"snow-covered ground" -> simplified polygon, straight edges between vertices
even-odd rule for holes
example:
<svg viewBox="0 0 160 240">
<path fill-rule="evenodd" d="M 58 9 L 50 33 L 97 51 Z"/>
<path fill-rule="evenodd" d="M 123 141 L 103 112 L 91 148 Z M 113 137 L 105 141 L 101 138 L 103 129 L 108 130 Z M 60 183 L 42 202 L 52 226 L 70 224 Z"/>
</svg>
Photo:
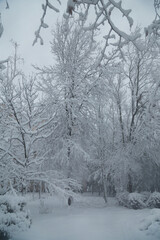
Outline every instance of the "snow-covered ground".
<svg viewBox="0 0 160 240">
<path fill-rule="evenodd" d="M 156 240 L 160 238 L 153 232 L 151 236 L 148 231 L 142 231 L 144 222 L 143 219 L 147 219 L 152 212 L 153 211 L 149 209 L 137 210 L 128 209 L 121 207 L 117 206 L 113 200 L 109 199 L 109 203 L 105 205 L 102 197 L 82 195 L 79 200 L 75 202 L 69 207 L 64 200 L 60 200 L 56 198 L 48 198 L 45 202 L 45 211 L 51 213 L 41 214 L 39 212 L 39 200 L 29 201 L 28 206 L 30 209 L 33 222 L 31 229 L 27 232 L 20 233 L 15 236 L 13 240 Z"/>
</svg>

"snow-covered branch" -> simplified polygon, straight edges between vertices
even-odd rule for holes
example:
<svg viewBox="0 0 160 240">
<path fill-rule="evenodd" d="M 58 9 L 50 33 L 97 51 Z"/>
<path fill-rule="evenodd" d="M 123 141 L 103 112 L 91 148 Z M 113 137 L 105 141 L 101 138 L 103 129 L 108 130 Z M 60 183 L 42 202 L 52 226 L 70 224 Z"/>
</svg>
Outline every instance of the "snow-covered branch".
<svg viewBox="0 0 160 240">
<path fill-rule="evenodd" d="M 43 45 L 43 39 L 40 34 L 42 28 L 48 28 L 48 26 L 45 22 L 44 20 L 47 13 L 48 8 L 49 8 L 54 11 L 57 12 L 59 12 L 59 9 L 58 9 L 51 4 L 49 0 L 45 0 L 45 4 L 42 4 L 43 15 L 42 16 L 40 20 L 40 24 L 39 28 L 35 31 L 35 38 L 33 42 L 33 45 L 35 45 L 35 44 L 38 40 L 38 39 L 40 40 L 40 44 Z M 61 4 L 60 0 L 56 0 L 60 3 L 58 4 Z"/>
</svg>

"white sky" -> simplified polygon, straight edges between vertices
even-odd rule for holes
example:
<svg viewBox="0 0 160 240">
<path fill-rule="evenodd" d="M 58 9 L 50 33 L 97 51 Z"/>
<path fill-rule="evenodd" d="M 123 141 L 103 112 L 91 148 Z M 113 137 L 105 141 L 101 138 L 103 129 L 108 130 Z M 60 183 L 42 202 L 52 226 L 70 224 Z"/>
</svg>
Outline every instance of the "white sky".
<svg viewBox="0 0 160 240">
<path fill-rule="evenodd" d="M 45 45 L 41 46 L 38 42 L 33 48 L 32 43 L 34 39 L 34 33 L 37 29 L 40 22 L 40 18 L 42 14 L 41 4 L 44 3 L 44 0 L 8 0 L 10 7 L 8 10 L 5 9 L 6 5 L 5 0 L 0 0 L 0 11 L 2 16 L 2 20 L 4 28 L 4 32 L 0 40 L 0 60 L 5 59 L 13 53 L 13 48 L 11 42 L 11 38 L 19 44 L 19 51 L 20 55 L 24 58 L 25 62 L 25 72 L 32 72 L 31 63 L 41 66 L 49 64 L 52 65 L 52 57 L 50 53 L 50 46 L 49 42 L 52 40 L 51 30 L 55 25 L 57 19 L 61 19 L 63 14 L 65 11 L 67 3 L 67 0 L 61 0 L 62 4 L 60 8 L 60 13 L 57 13 L 49 9 L 46 21 L 46 23 L 51 27 L 40 33 L 43 37 Z M 134 20 L 134 25 L 140 25 L 143 27 L 148 26 L 154 19 L 154 14 L 153 0 L 122 0 L 122 5 L 126 9 L 133 9 L 130 15 Z M 117 16 L 116 20 L 119 25 L 122 29 L 126 29 L 126 25 L 121 16 Z M 54 5 L 59 6 L 56 0 L 49 0 Z"/>
</svg>

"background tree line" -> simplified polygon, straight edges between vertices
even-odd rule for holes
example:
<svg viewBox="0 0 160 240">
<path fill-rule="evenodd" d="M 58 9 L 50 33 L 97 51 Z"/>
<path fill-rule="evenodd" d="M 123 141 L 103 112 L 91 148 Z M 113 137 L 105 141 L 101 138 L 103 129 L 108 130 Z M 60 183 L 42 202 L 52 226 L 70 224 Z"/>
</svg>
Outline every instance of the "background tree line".
<svg viewBox="0 0 160 240">
<path fill-rule="evenodd" d="M 108 195 L 113 195 L 126 190 L 130 192 L 139 191 L 159 191 L 160 172 L 159 165 L 159 125 L 160 115 L 159 48 L 159 41 L 153 34 L 146 38 L 144 36 L 140 37 L 141 30 L 137 29 L 132 35 L 135 41 L 126 43 L 120 48 L 116 46 L 108 53 L 106 58 L 101 59 L 103 49 L 97 40 L 95 32 L 84 28 L 84 21 L 67 19 L 57 23 L 56 28 L 53 32 L 53 39 L 51 43 L 51 50 L 53 54 L 53 64 L 41 68 L 35 66 L 37 73 L 33 76 L 27 77 L 23 73 L 17 51 L 17 44 L 14 44 L 15 51 L 14 56 L 2 65 L 0 79 L 0 129 L 1 133 L 0 144 L 0 187 L 2 195 L 12 188 L 19 192 L 42 191 L 51 193 L 56 192 L 69 195 L 75 191 L 79 191 L 82 185 L 83 190 L 88 190 L 103 192 L 105 201 Z"/>
</svg>

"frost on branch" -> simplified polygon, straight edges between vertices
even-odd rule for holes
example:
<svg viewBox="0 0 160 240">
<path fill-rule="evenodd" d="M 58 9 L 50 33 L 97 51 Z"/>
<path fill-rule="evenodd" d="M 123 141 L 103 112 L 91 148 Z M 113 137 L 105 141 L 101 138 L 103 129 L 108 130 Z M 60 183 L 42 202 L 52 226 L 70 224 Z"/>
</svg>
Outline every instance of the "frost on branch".
<svg viewBox="0 0 160 240">
<path fill-rule="evenodd" d="M 59 12 L 59 10 L 52 5 L 49 1 L 47 1 L 48 3 L 48 7 L 56 12 Z"/>
<path fill-rule="evenodd" d="M 48 26 L 44 21 L 45 17 L 47 13 L 48 8 L 49 8 L 56 12 L 59 12 L 59 9 L 58 9 L 51 4 L 49 0 L 46 0 L 45 4 L 42 4 L 42 8 L 43 12 L 42 16 L 40 20 L 41 21 L 39 27 L 35 32 L 35 38 L 33 42 L 33 45 L 35 45 L 35 43 L 39 40 L 40 40 L 40 44 L 43 45 L 43 40 L 40 34 L 42 28 L 48 28 Z M 61 4 L 60 0 L 57 0 L 59 4 Z"/>
<path fill-rule="evenodd" d="M 105 51 L 107 47 L 111 44 L 119 48 L 121 48 L 126 44 L 131 41 L 135 41 L 141 35 L 134 36 L 134 37 L 129 34 L 128 34 L 120 29 L 115 22 L 114 16 L 119 12 L 123 18 L 124 17 L 127 21 L 130 29 L 133 25 L 133 20 L 130 16 L 131 10 L 125 10 L 122 6 L 122 1 L 108 0 L 107 1 L 101 0 L 68 0 L 67 8 L 66 12 L 68 12 L 64 16 L 66 19 L 68 14 L 68 17 L 74 13 L 79 15 L 79 20 L 83 21 L 85 30 L 94 31 L 98 31 L 102 30 L 103 32 L 106 31 L 104 34 L 105 35 L 104 40 L 105 41 L 104 48 L 102 51 L 102 55 L 104 56 Z M 92 16 L 92 19 L 90 24 L 86 21 L 91 12 Z M 102 29 L 103 26 L 103 31 Z"/>
<path fill-rule="evenodd" d="M 153 24 L 151 24 L 146 28 L 145 29 L 145 35 L 147 36 L 153 34 L 157 36 L 160 36 L 160 19 L 156 20 L 155 20 L 151 23 Z"/>
<path fill-rule="evenodd" d="M 67 3 L 66 13 L 63 15 L 66 19 L 75 12 L 75 13 L 79 15 L 79 19 L 84 22 L 86 21 L 89 14 L 89 11 L 92 11 L 93 19 L 90 25 L 86 27 L 85 25 L 86 29 L 96 31 L 94 30 L 99 30 L 103 25 L 107 24 L 109 27 L 109 29 L 107 33 L 108 37 L 106 40 L 107 44 L 105 44 L 105 48 L 107 47 L 109 43 L 110 35 L 116 34 L 118 40 L 119 37 L 118 45 L 123 39 L 128 42 L 133 40 L 129 35 L 117 28 L 113 21 L 112 16 L 115 11 L 119 11 L 123 17 L 127 20 L 130 28 L 132 27 L 133 23 L 133 19 L 129 16 L 131 11 L 132 10 L 127 10 L 123 9 L 122 5 L 122 1 L 116 2 L 118 1 L 110 0 L 106 1 L 102 0 L 68 0 Z M 44 23 L 44 19 L 46 15 L 48 7 L 56 12 L 60 11 L 52 5 L 49 0 L 46 0 L 45 4 L 42 4 L 43 15 L 42 16 L 40 25 L 38 29 L 35 33 L 35 39 L 33 43 L 33 46 L 37 41 L 39 39 L 41 44 L 43 44 L 43 41 L 41 35 L 40 37 L 40 32 L 42 28 L 45 28 L 49 26 Z M 92 9 L 91 6 L 95 6 Z M 82 5 L 81 9 L 79 6 Z M 60 5 L 60 1 L 58 1 L 59 3 Z"/>
</svg>

